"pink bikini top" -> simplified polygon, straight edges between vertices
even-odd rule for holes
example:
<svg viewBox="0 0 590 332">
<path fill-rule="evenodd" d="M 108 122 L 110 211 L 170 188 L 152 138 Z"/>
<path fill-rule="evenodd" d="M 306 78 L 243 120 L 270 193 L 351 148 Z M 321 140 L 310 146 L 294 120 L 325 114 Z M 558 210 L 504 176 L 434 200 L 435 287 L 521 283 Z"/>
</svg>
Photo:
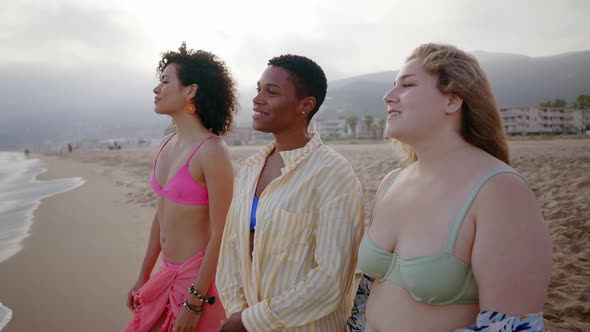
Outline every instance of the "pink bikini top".
<svg viewBox="0 0 590 332">
<path fill-rule="evenodd" d="M 207 188 L 195 181 L 192 177 L 189 170 L 189 162 L 205 141 L 210 138 L 219 136 L 210 136 L 204 139 L 191 154 L 186 162 L 165 186 L 161 187 L 158 183 L 155 174 L 158 157 L 166 145 L 175 134 L 173 134 L 163 145 L 158 153 L 154 162 L 154 166 L 150 180 L 151 185 L 156 195 L 165 197 L 179 204 L 192 205 L 207 205 L 209 201 Z"/>
</svg>

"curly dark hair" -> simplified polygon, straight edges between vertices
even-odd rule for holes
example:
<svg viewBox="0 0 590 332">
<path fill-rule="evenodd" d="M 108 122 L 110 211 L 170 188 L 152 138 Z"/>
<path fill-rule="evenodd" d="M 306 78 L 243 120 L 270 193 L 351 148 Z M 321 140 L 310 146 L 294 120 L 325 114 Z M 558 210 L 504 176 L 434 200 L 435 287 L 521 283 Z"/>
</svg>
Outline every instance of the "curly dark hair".
<svg viewBox="0 0 590 332">
<path fill-rule="evenodd" d="M 321 67 L 314 61 L 306 57 L 297 55 L 285 54 L 268 60 L 268 65 L 284 68 L 291 74 L 290 78 L 295 85 L 297 98 L 301 99 L 310 96 L 315 97 L 316 104 L 313 110 L 309 113 L 308 122 L 311 120 L 322 104 L 325 98 L 327 90 L 327 79 Z"/>
<path fill-rule="evenodd" d="M 168 65 L 173 64 L 177 66 L 178 77 L 183 87 L 195 84 L 199 87 L 193 101 L 197 109 L 195 113 L 199 116 L 204 126 L 217 135 L 222 135 L 229 131 L 233 122 L 233 118 L 239 107 L 237 101 L 235 83 L 230 74 L 230 70 L 226 66 L 224 62 L 211 53 L 203 50 L 187 50 L 185 41 L 177 51 L 170 51 L 163 53 L 157 68 L 157 73 L 159 77 Z"/>
</svg>

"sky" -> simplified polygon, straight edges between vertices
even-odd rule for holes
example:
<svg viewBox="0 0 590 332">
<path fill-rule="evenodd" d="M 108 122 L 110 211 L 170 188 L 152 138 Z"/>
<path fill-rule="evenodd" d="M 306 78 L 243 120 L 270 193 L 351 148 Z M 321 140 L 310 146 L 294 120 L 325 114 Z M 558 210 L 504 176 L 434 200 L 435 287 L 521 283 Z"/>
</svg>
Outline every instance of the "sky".
<svg viewBox="0 0 590 332">
<path fill-rule="evenodd" d="M 0 120 L 26 115 L 52 118 L 67 114 L 77 119 L 86 114 L 89 119 L 154 119 L 152 89 L 156 84 L 155 68 L 163 51 L 177 49 L 184 40 L 189 48 L 211 51 L 226 62 L 238 83 L 243 119 L 251 114 L 251 101 L 257 81 L 269 58 L 286 53 L 309 56 L 324 68 L 329 81 L 367 73 L 398 69 L 412 49 L 424 42 L 440 42 L 453 44 L 465 50 L 521 54 L 536 57 L 590 49 L 590 0 L 520 0 L 474 1 L 470 0 L 426 1 L 371 0 L 365 1 L 322 0 L 274 1 L 261 0 L 239 1 L 217 0 L 213 1 L 59 0 L 0 0 Z"/>
</svg>

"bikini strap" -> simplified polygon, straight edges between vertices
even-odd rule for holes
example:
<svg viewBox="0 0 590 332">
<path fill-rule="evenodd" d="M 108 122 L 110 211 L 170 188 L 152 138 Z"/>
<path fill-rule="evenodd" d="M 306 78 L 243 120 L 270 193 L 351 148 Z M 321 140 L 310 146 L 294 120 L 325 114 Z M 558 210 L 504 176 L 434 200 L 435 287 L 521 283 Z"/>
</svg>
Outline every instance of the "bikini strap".
<svg viewBox="0 0 590 332">
<path fill-rule="evenodd" d="M 176 133 L 172 133 L 160 148 L 160 149 L 154 160 L 154 167 L 153 171 L 155 172 L 155 169 L 157 161 L 159 157 L 159 156 L 164 148 Z"/>
<path fill-rule="evenodd" d="M 403 168 L 398 168 L 392 172 L 392 174 L 389 179 L 389 180 L 385 185 L 379 196 L 375 202 L 374 206 L 369 223 L 369 225 L 372 224 L 374 216 L 382 201 L 385 195 L 392 185 L 399 174 Z"/>
<path fill-rule="evenodd" d="M 526 180 L 517 172 L 515 170 L 503 167 L 504 168 L 496 168 L 480 177 L 471 190 L 450 227 L 449 234 L 443 246 L 443 252 L 453 254 L 456 240 L 464 219 L 468 211 L 482 187 L 489 179 L 498 174 L 503 173 L 511 173 L 516 175 L 523 179 L 526 183 Z"/>
<path fill-rule="evenodd" d="M 186 163 L 187 166 L 195 154 L 199 149 L 205 142 L 206 141 L 211 138 L 220 137 L 218 136 L 212 135 L 207 137 L 200 142 L 196 148 L 189 157 Z"/>
</svg>

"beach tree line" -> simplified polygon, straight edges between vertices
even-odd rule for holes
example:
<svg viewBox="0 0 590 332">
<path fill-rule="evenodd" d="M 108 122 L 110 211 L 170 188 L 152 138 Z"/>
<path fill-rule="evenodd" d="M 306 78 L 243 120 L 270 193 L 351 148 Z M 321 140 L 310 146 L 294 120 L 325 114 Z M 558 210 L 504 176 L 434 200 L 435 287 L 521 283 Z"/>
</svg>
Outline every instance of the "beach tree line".
<svg viewBox="0 0 590 332">
<path fill-rule="evenodd" d="M 364 122 L 366 128 L 368 132 L 370 138 L 377 139 L 382 138 L 386 123 L 386 119 L 382 119 L 375 121 L 374 117 L 370 115 L 366 115 L 362 117 L 362 118 L 355 114 L 348 116 L 341 116 L 340 119 L 345 121 L 350 130 L 352 137 L 357 137 L 357 125 L 360 121 Z"/>
<path fill-rule="evenodd" d="M 590 95 L 578 95 L 576 100 L 568 107 L 578 109 L 590 109 Z M 538 104 L 538 106 L 543 107 L 548 107 L 563 108 L 568 106 L 566 100 L 559 98 L 554 99 L 546 101 Z"/>
</svg>

